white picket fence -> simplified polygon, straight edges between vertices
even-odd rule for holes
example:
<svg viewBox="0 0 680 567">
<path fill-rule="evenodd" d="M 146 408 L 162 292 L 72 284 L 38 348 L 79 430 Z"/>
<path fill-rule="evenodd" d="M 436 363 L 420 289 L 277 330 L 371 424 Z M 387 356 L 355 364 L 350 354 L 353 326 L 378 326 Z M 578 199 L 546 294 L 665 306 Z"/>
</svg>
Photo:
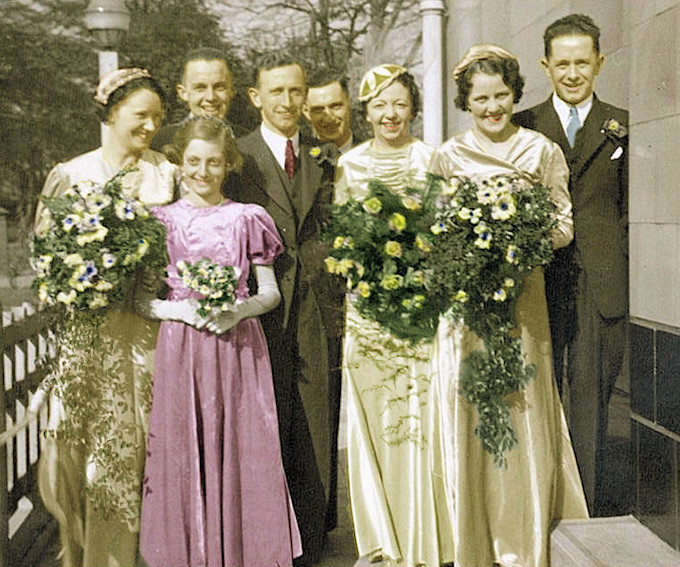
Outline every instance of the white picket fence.
<svg viewBox="0 0 680 567">
<path fill-rule="evenodd" d="M 41 405 L 35 413 L 28 411 L 32 401 L 34 410 L 36 390 L 48 371 L 47 361 L 55 356 L 54 336 L 49 313 L 36 311 L 29 303 L 2 311 L 2 325 L 0 329 L 0 350 L 2 354 L 0 400 L 0 408 L 4 408 L 5 418 L 0 418 L 0 567 L 24 565 L 24 556 L 29 552 L 25 543 L 37 544 L 41 539 L 31 526 L 32 519 L 42 507 L 37 490 L 37 465 L 41 450 L 42 432 L 47 425 L 48 415 L 48 404 Z"/>
</svg>

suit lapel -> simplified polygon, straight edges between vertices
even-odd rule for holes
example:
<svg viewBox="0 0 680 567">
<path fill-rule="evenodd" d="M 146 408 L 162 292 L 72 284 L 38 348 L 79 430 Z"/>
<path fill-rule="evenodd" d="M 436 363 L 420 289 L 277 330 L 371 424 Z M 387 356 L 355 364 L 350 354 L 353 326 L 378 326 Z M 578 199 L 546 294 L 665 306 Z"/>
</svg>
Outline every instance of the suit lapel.
<svg viewBox="0 0 680 567">
<path fill-rule="evenodd" d="M 579 177 L 583 171 L 602 148 L 607 139 L 601 132 L 602 126 L 606 118 L 604 105 L 595 97 L 590 111 L 582 127 L 576 135 L 574 150 L 575 158 L 572 175 L 575 178 Z"/>
<path fill-rule="evenodd" d="M 264 140 L 258 127 L 253 133 L 253 153 L 261 167 L 262 178 L 261 179 L 261 189 L 284 210 L 294 213 L 295 209 L 286 187 L 291 184 L 268 146 Z"/>
<path fill-rule="evenodd" d="M 538 107 L 535 112 L 536 120 L 536 129 L 558 144 L 561 148 L 566 157 L 573 151 L 569 144 L 565 133 L 557 113 L 554 108 L 551 96 L 548 100 Z"/>
<path fill-rule="evenodd" d="M 301 227 L 307 215 L 315 202 L 317 194 L 321 184 L 321 177 L 323 170 L 317 165 L 309 154 L 310 149 L 306 144 L 300 143 L 299 168 L 296 172 L 296 177 L 294 180 L 299 197 L 300 210 L 298 211 L 299 227 Z"/>
</svg>

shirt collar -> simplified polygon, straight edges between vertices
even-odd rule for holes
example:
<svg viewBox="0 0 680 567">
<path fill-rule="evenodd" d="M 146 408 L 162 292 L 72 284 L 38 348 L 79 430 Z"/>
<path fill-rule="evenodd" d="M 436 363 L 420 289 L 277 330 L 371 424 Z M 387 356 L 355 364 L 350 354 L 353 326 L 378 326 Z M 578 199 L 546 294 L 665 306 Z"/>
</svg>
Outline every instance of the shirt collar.
<svg viewBox="0 0 680 567">
<path fill-rule="evenodd" d="M 274 155 L 277 161 L 282 168 L 284 168 L 285 160 L 285 153 L 286 143 L 289 138 L 287 138 L 279 133 L 274 131 L 266 126 L 264 123 L 261 123 L 260 129 L 263 139 Z M 300 148 L 299 137 L 299 131 L 297 131 L 291 138 L 295 155 L 299 157 Z"/>
<path fill-rule="evenodd" d="M 553 106 L 560 120 L 562 126 L 565 132 L 568 124 L 571 105 L 568 104 L 560 98 L 558 97 L 556 93 L 553 93 L 552 100 Z M 588 98 L 576 106 L 580 122 L 583 125 L 592 107 L 594 97 L 592 93 Z"/>
</svg>

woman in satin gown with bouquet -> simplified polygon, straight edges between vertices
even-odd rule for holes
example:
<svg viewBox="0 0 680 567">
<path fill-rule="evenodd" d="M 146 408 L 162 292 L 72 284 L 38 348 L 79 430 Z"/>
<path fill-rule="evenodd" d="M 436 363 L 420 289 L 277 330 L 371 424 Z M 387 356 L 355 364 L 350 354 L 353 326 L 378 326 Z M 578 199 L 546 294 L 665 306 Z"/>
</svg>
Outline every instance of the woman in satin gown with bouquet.
<svg viewBox="0 0 680 567">
<path fill-rule="evenodd" d="M 328 271 L 344 272 L 343 265 L 360 249 L 369 249 L 365 274 L 362 268 L 354 269 L 350 275 L 356 285 L 347 295 L 342 371 L 347 403 L 347 441 L 349 497 L 357 547 L 363 562 L 385 565 L 438 567 L 450 560 L 451 522 L 439 516 L 446 511 L 441 471 L 435 466 L 442 461 L 431 453 L 436 435 L 427 401 L 432 378 L 432 340 L 437 319 L 434 315 L 430 337 L 419 340 L 415 325 L 400 323 L 421 312 L 425 292 L 421 270 L 404 267 L 409 259 L 422 257 L 428 248 L 426 239 L 404 237 L 413 233 L 422 213 L 422 197 L 427 184 L 427 168 L 434 148 L 410 135 L 410 123 L 419 111 L 419 93 L 412 75 L 402 66 L 387 63 L 367 71 L 361 82 L 358 95 L 375 136 L 339 157 L 336 171 L 334 206 L 353 208 L 361 220 L 336 234 Z M 360 311 L 362 305 L 381 295 L 397 315 L 380 320 Z M 336 223 L 344 223 L 348 217 L 343 208 L 335 214 Z M 382 222 L 385 230 L 374 236 L 371 229 Z M 385 214 L 389 206 L 398 213 Z M 380 192 L 376 194 L 375 181 L 380 183 Z"/>
<path fill-rule="evenodd" d="M 555 519 L 587 517 L 587 508 L 563 411 L 553 377 L 551 347 L 542 268 L 538 266 L 514 277 L 505 276 L 487 305 L 507 301 L 515 289 L 521 290 L 515 300 L 508 336 L 516 340 L 517 350 L 512 353 L 530 374 L 526 384 L 504 397 L 512 430 L 504 440 L 514 438 L 514 442 L 487 451 L 494 441 L 491 431 L 477 429 L 481 418 L 475 406 L 463 396 L 466 378 L 484 370 L 478 365 L 471 374 L 468 359 L 485 350 L 485 342 L 458 318 L 444 315 L 440 320 L 434 358 L 436 368 L 432 404 L 439 417 L 448 503 L 454 528 L 454 564 L 458 567 L 549 567 L 550 530 Z M 453 77 L 458 89 L 456 106 L 471 113 L 473 127 L 445 142 L 433 155 L 429 170 L 444 180 L 446 207 L 440 216 L 462 226 L 473 222 L 479 254 L 491 249 L 492 232 L 483 226 L 521 213 L 515 208 L 522 198 L 530 198 L 532 189 L 537 183 L 547 188 L 552 221 L 547 243 L 554 248 L 564 247 L 574 238 L 568 184 L 568 168 L 560 147 L 540 134 L 512 124 L 514 104 L 521 98 L 523 84 L 516 57 L 498 45 L 473 45 L 453 71 Z M 462 207 L 464 183 L 476 183 L 477 206 Z M 464 309 L 472 299 L 473 290 L 461 290 L 451 296 Z M 504 270 L 517 261 L 523 251 L 508 245 Z M 483 218 L 485 202 L 494 217 Z M 495 367 L 510 360 L 489 362 Z M 494 276 L 486 272 L 482 280 Z"/>
<path fill-rule="evenodd" d="M 283 469 L 269 353 L 258 316 L 274 308 L 281 299 L 272 264 L 284 248 L 271 216 L 259 205 L 238 203 L 224 198 L 220 189 L 229 171 L 240 169 L 241 157 L 228 127 L 217 119 L 201 117 L 188 120 L 176 133 L 172 148 L 181 171 L 182 198 L 170 205 L 154 208 L 153 213 L 167 228 L 168 257 L 168 299 L 147 298 L 136 303 L 141 312 L 160 321 L 143 493 L 140 546 L 142 556 L 151 567 L 216 567 L 269 566 L 292 567 L 294 557 L 301 555 L 300 537 Z M 258 288 L 252 295 L 248 289 L 249 274 L 253 274 Z"/>
<path fill-rule="evenodd" d="M 80 311 L 82 325 L 63 337 L 65 324 L 59 325 L 58 334 L 61 350 L 56 369 L 48 379 L 52 394 L 49 433 L 45 438 L 39 465 L 38 485 L 46 507 L 59 523 L 62 567 L 108 567 L 133 566 L 137 563 L 141 489 L 155 344 L 158 325 L 135 314 L 128 300 L 105 310 Z M 62 199 L 74 194 L 74 187 L 104 187 L 112 178 L 119 176 L 120 188 L 115 200 L 126 205 L 124 214 L 136 215 L 138 205 L 153 206 L 171 202 L 175 196 L 176 167 L 161 154 L 150 150 L 149 146 L 162 121 L 164 96 L 161 87 L 145 69 L 124 67 L 101 77 L 94 97 L 101 120 L 107 127 L 107 135 L 101 147 L 55 166 L 46 179 L 41 199 Z M 62 235 L 45 202 L 41 200 L 36 211 L 36 239 Z M 109 255 L 109 268 L 101 268 L 97 278 L 116 271 L 124 260 Z M 141 283 L 132 277 L 121 286 L 130 289 L 130 298 Z M 62 307 L 76 295 L 73 291 L 52 302 Z M 95 336 L 86 330 L 97 317 L 100 321 Z M 144 261 L 149 265 L 148 256 L 162 251 L 150 249 Z M 82 210 L 74 209 L 73 218 L 82 217 Z M 101 287 L 101 302 L 108 287 Z M 70 228 L 71 236 L 80 229 Z M 99 256 L 107 256 L 106 250 L 101 250 Z"/>
</svg>

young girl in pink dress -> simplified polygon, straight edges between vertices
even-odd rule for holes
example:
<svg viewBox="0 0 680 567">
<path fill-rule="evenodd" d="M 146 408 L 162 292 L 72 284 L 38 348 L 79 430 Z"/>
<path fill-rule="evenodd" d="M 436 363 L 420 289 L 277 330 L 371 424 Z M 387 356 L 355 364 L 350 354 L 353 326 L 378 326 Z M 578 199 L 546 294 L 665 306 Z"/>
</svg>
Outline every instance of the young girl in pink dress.
<svg viewBox="0 0 680 567">
<path fill-rule="evenodd" d="M 140 542 L 141 554 L 151 567 L 291 566 L 294 558 L 301 554 L 300 538 L 282 465 L 269 353 L 257 316 L 275 307 L 281 299 L 271 264 L 283 248 L 273 221 L 261 206 L 224 200 L 220 189 L 230 169 L 238 168 L 240 158 L 230 134 L 220 121 L 208 118 L 191 119 L 174 137 L 182 175 L 183 198 L 171 205 L 152 210 L 168 229 L 168 300 L 148 299 L 139 303 L 143 312 L 162 321 L 158 339 L 144 485 Z M 234 266 L 240 270 L 235 302 L 227 311 L 203 318 L 196 313 L 199 295 L 185 287 L 176 267 L 178 262 L 192 263 L 205 258 L 221 266 Z M 257 282 L 257 294 L 249 296 L 247 282 L 251 269 Z"/>
</svg>

